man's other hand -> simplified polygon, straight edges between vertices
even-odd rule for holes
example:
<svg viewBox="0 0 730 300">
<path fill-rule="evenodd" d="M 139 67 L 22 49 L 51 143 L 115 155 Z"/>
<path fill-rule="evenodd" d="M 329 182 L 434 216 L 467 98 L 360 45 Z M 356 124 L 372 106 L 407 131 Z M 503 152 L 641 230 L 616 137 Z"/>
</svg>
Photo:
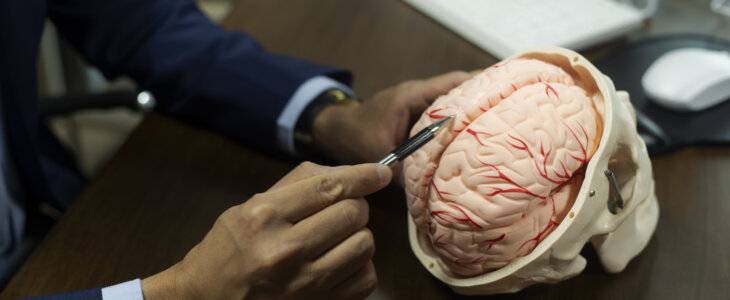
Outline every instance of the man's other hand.
<svg viewBox="0 0 730 300">
<path fill-rule="evenodd" d="M 352 163 L 375 162 L 406 140 L 412 125 L 435 99 L 472 77 L 475 73 L 459 72 L 452 72 L 423 80 L 414 80 L 404 82 L 394 87 L 381 91 L 361 105 L 356 107 L 331 105 L 326 108 L 315 118 L 313 126 L 313 136 L 315 147 L 328 157 L 342 163 Z"/>
<path fill-rule="evenodd" d="M 372 234 L 365 226 L 368 221 L 368 205 L 363 197 L 388 185 L 392 175 L 390 169 L 381 165 L 371 164 L 331 168 L 304 163 L 292 171 L 266 192 L 254 196 L 245 203 L 226 210 L 218 219 L 203 240 L 190 251 L 181 262 L 166 270 L 142 281 L 145 299 L 310 299 L 362 299 L 374 290 L 378 279 L 371 259 L 375 250 Z"/>
</svg>

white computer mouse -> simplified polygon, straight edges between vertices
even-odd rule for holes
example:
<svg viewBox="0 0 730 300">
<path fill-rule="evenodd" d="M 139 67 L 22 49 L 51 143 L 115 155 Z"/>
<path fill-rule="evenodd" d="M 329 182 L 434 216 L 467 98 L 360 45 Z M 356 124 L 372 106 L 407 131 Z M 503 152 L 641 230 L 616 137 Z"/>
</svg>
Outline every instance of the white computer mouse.
<svg viewBox="0 0 730 300">
<path fill-rule="evenodd" d="M 730 53 L 723 51 L 719 51 L 700 48 L 679 48 L 665 53 L 653 62 L 642 77 L 642 86 L 647 96 L 656 103 L 667 108 L 682 111 L 697 111 L 705 109 L 730 99 Z"/>
</svg>

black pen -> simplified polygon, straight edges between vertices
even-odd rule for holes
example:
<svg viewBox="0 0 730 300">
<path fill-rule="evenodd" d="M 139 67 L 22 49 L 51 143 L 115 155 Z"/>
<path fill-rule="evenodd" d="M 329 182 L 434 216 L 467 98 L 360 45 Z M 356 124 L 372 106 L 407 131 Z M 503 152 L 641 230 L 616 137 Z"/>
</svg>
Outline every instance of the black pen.
<svg viewBox="0 0 730 300">
<path fill-rule="evenodd" d="M 382 165 L 390 166 L 404 159 L 409 155 L 424 145 L 434 137 L 441 128 L 443 128 L 446 123 L 452 119 L 456 115 L 451 115 L 430 125 L 425 128 L 409 139 L 403 144 L 392 151 L 377 163 L 384 164 Z"/>
</svg>

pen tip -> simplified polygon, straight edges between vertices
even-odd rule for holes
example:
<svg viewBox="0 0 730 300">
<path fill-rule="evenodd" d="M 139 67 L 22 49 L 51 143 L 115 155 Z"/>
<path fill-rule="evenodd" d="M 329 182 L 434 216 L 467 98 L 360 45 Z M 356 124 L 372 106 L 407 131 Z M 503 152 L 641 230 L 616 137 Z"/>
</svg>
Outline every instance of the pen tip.
<svg viewBox="0 0 730 300">
<path fill-rule="evenodd" d="M 442 119 L 431 125 L 429 126 L 432 128 L 438 128 L 442 127 L 447 123 L 453 118 L 455 117 L 455 114 L 452 114 Z"/>
</svg>

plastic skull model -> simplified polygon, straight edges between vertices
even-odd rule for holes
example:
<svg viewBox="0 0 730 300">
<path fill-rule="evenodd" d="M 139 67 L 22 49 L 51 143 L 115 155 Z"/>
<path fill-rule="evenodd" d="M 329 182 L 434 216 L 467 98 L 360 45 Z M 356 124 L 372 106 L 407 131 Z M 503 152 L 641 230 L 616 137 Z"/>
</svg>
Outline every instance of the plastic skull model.
<svg viewBox="0 0 730 300">
<path fill-rule="evenodd" d="M 579 254 L 586 242 L 592 241 L 606 272 L 620 272 L 646 245 L 658 221 L 658 208 L 648 153 L 635 128 L 635 114 L 626 92 L 616 91 L 611 81 L 580 55 L 567 49 L 552 47 L 539 47 L 524 51 L 494 66 L 435 101 L 413 128 L 413 133 L 437 119 L 452 114 L 457 115 L 447 129 L 404 162 L 404 173 L 410 215 L 408 219 L 411 247 L 422 264 L 435 276 L 461 294 L 486 294 L 514 292 L 536 282 L 556 282 L 575 276 L 584 269 L 586 262 Z"/>
</svg>

